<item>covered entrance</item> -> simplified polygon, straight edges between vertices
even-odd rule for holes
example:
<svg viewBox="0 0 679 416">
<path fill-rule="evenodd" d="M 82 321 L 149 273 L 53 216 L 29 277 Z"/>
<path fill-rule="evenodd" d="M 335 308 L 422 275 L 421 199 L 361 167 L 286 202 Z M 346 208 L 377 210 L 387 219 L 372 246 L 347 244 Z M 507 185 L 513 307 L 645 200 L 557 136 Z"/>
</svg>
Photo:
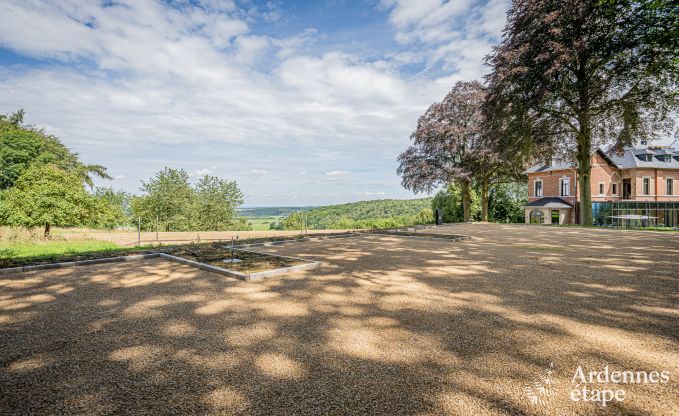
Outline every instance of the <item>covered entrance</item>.
<svg viewBox="0 0 679 416">
<path fill-rule="evenodd" d="M 557 197 L 546 197 L 531 202 L 524 207 L 525 211 L 525 223 L 530 224 L 567 224 L 571 222 L 573 207 L 569 202 Z"/>
</svg>

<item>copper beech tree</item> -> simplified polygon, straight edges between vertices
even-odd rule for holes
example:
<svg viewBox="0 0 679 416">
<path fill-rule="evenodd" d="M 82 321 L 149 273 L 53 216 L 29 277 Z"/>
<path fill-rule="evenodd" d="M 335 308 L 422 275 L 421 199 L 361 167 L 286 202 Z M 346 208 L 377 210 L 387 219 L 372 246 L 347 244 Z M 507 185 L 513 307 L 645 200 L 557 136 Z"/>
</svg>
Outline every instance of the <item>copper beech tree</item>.
<svg viewBox="0 0 679 416">
<path fill-rule="evenodd" d="M 554 156 L 577 163 L 580 196 L 579 219 L 582 224 L 592 224 L 592 211 L 590 181 L 591 153 L 598 145 L 613 144 L 619 149 L 641 139 L 649 140 L 669 133 L 673 127 L 672 114 L 677 108 L 677 80 L 679 64 L 679 9 L 674 1 L 662 0 L 515 0 L 508 13 L 502 41 L 486 60 L 492 70 L 487 78 L 489 93 L 486 108 L 494 123 L 496 147 L 505 153 L 505 159 L 528 154 L 543 157 Z"/>
<path fill-rule="evenodd" d="M 482 205 L 482 220 L 488 221 L 488 194 L 490 186 L 501 176 L 502 165 L 496 156 L 485 143 L 485 122 L 482 108 L 485 98 L 484 87 L 477 81 L 470 82 L 457 82 L 441 103 L 433 103 L 418 120 L 417 127 L 411 135 L 412 145 L 398 156 L 399 165 L 398 173 L 402 178 L 402 186 L 415 192 L 430 192 L 439 186 L 455 182 L 461 184 L 464 216 L 464 221 L 471 221 L 470 193 L 473 182 L 477 181 L 481 189 Z"/>
</svg>

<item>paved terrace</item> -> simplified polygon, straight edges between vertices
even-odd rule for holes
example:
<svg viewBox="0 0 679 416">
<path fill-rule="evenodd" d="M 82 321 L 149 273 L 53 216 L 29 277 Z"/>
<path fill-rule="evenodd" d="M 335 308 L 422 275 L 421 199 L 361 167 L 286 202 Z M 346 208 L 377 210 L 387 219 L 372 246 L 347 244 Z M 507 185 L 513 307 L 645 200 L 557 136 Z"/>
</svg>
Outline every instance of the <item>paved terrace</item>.
<svg viewBox="0 0 679 416">
<path fill-rule="evenodd" d="M 387 236 L 367 236 L 268 247 L 262 250 L 324 261 L 319 269 L 261 282 L 242 282 L 162 260 L 27 273 L 3 277 L 0 283 L 0 413 L 32 412 L 36 413 L 283 414 L 457 414 L 461 415 L 540 414 L 597 414 L 670 415 L 679 408 L 679 234 L 492 224 L 442 227 L 439 232 L 473 235 L 473 240 L 454 242 Z M 599 370 L 607 365 L 616 370 L 670 370 L 672 381 L 665 385 L 624 385 L 626 402 L 603 407 L 568 400 L 574 369 Z M 538 381 L 553 361 L 554 396 L 537 405 L 530 402 L 526 389 Z"/>
</svg>

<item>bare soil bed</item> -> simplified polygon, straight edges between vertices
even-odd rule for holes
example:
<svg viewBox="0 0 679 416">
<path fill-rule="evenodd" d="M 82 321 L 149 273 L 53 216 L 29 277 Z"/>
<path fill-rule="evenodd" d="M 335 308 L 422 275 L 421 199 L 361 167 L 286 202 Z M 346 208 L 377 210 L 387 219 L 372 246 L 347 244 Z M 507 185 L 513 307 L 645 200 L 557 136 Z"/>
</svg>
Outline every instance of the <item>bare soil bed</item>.
<svg viewBox="0 0 679 416">
<path fill-rule="evenodd" d="M 324 261 L 319 268 L 261 281 L 244 282 L 159 259 L 142 262 L 23 273 L 0 278 L 0 414 L 259 414 L 574 415 L 676 415 L 679 408 L 679 234 L 481 224 L 441 227 L 437 232 L 473 236 L 471 240 L 457 242 L 387 236 L 366 236 L 266 247 L 259 251 Z M 625 390 L 625 400 L 604 406 L 569 399 L 577 366 L 590 370 L 670 371 L 668 384 L 607 385 Z M 552 395 L 542 395 L 538 385 L 551 368 Z M 529 394 L 540 395 L 539 404 Z"/>
<path fill-rule="evenodd" d="M 253 273 L 300 265 L 306 263 L 305 261 L 293 259 L 288 257 L 281 257 L 273 255 L 261 254 L 249 251 L 231 250 L 223 244 L 191 244 L 174 248 L 169 254 L 207 264 L 214 266 L 248 274 Z M 224 262 L 232 259 L 240 260 L 237 262 Z"/>
</svg>

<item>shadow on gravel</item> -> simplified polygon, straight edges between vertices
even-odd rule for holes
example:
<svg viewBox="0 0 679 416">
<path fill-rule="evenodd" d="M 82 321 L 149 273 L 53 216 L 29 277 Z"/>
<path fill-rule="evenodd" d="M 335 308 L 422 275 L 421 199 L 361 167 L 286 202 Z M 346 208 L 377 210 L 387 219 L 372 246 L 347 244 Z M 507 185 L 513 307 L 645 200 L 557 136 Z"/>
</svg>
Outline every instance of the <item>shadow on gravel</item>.
<svg viewBox="0 0 679 416">
<path fill-rule="evenodd" d="M 460 243 L 387 236 L 371 236 L 267 248 L 263 251 L 323 260 L 322 268 L 262 282 L 241 282 L 161 260 L 140 263 L 27 273 L 0 278 L 0 413 L 77 414 L 210 414 L 588 414 L 670 414 L 679 404 L 670 387 L 629 386 L 626 403 L 608 407 L 570 402 L 567 397 L 572 370 L 581 365 L 600 370 L 605 364 L 620 369 L 670 370 L 679 375 L 678 238 L 645 234 L 495 225 L 465 225 L 440 231 L 472 235 L 474 239 Z M 537 407 L 528 401 L 524 389 L 553 361 L 558 390 L 545 406 Z"/>
</svg>

